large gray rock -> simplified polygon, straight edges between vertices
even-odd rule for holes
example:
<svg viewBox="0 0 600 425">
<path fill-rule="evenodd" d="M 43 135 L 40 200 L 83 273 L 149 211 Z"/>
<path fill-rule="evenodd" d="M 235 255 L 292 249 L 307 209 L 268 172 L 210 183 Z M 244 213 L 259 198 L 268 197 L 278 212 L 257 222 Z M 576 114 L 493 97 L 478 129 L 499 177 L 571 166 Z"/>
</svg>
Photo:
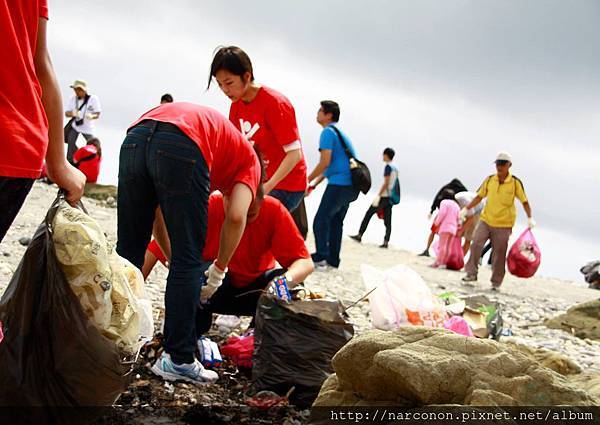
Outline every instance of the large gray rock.
<svg viewBox="0 0 600 425">
<path fill-rule="evenodd" d="M 486 405 L 589 405 L 600 404 L 600 401 L 586 391 L 572 384 L 561 374 L 540 365 L 530 353 L 526 354 L 519 349 L 491 340 L 465 337 L 445 330 L 422 327 L 406 327 L 394 332 L 371 331 L 353 339 L 337 353 L 332 362 L 336 374 L 326 381 L 314 406 L 365 405 L 383 404 L 406 406 L 421 406 L 435 404 Z"/>
<path fill-rule="evenodd" d="M 558 329 L 562 329 L 579 337 L 584 339 L 586 338 L 600 340 L 600 299 L 572 306 L 566 313 L 546 321 L 545 325 L 550 328 Z"/>
</svg>

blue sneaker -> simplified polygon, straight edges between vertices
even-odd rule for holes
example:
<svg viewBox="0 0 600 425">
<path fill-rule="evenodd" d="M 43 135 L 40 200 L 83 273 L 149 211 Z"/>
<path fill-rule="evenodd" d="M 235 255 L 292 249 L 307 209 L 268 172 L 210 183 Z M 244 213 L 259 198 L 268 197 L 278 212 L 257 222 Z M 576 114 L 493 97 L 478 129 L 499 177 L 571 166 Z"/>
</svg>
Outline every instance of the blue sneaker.
<svg viewBox="0 0 600 425">
<path fill-rule="evenodd" d="M 172 362 L 171 357 L 165 352 L 155 363 L 150 370 L 157 375 L 168 381 L 184 381 L 199 385 L 201 384 L 212 383 L 218 380 L 218 374 L 213 371 L 204 369 L 201 363 L 196 358 L 192 364 L 184 364 L 178 365 Z"/>
</svg>

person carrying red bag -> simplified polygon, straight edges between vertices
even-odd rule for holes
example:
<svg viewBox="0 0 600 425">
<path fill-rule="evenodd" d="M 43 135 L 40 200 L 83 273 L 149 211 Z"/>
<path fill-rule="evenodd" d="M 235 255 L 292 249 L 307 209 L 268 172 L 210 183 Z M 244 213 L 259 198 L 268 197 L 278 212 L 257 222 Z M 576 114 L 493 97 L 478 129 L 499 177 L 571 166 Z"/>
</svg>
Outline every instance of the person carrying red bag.
<svg viewBox="0 0 600 425">
<path fill-rule="evenodd" d="M 480 222 L 477 227 L 470 250 L 470 256 L 465 268 L 466 274 L 461 280 L 467 284 L 477 281 L 478 264 L 484 244 L 490 238 L 493 252 L 492 263 L 492 274 L 491 278 L 492 290 L 499 290 L 505 275 L 506 256 L 509 238 L 516 220 L 516 209 L 514 203 L 515 198 L 519 199 L 522 204 L 528 219 L 528 228 L 533 228 L 536 224 L 521 180 L 511 174 L 512 158 L 508 152 L 499 152 L 495 161 L 497 173 L 486 178 L 480 187 L 476 197 L 465 207 L 460 211 L 460 217 L 462 221 L 466 218 L 468 211 L 480 203 L 482 199 L 487 198 L 487 203 L 481 215 Z"/>
</svg>

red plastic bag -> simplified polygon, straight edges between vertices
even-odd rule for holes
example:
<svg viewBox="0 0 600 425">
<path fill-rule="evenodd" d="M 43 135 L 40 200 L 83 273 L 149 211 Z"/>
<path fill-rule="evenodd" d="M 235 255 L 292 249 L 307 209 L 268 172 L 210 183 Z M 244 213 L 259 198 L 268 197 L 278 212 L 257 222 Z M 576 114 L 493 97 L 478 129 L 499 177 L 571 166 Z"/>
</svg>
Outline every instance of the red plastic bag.
<svg viewBox="0 0 600 425">
<path fill-rule="evenodd" d="M 464 266 L 464 257 L 461 242 L 461 237 L 455 236 L 450 243 L 450 252 L 446 264 L 447 269 L 454 270 L 461 270 Z"/>
<path fill-rule="evenodd" d="M 221 354 L 229 358 L 239 367 L 252 368 L 252 356 L 254 349 L 254 337 L 253 333 L 248 335 L 243 335 L 240 337 L 230 337 L 221 348 Z"/>
<path fill-rule="evenodd" d="M 528 278 L 533 276 L 536 272 L 541 262 L 541 252 L 537 243 L 530 229 L 526 229 L 519 237 L 510 249 L 507 259 L 507 264 L 509 272 L 517 277 Z"/>
</svg>

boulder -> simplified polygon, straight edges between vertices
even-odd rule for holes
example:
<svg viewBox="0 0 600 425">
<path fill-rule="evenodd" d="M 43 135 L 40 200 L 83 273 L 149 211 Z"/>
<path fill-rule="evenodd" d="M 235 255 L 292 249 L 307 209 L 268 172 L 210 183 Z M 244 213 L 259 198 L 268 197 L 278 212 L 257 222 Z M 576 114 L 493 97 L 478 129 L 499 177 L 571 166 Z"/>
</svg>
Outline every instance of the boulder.
<svg viewBox="0 0 600 425">
<path fill-rule="evenodd" d="M 589 405 L 600 404 L 600 400 L 555 371 L 541 365 L 532 354 L 520 349 L 488 339 L 479 339 L 462 336 L 443 329 L 412 326 L 393 331 L 371 331 L 354 338 L 335 355 L 332 362 L 335 373 L 324 384 L 314 406 L 367 405 L 389 405 L 415 407 L 437 404 L 520 406 L 577 405 Z"/>
<path fill-rule="evenodd" d="M 101 201 L 106 201 L 111 198 L 114 200 L 117 196 L 117 187 L 113 185 L 105 185 L 94 183 L 86 183 L 84 190 L 84 196 L 95 199 Z"/>
<path fill-rule="evenodd" d="M 546 367 L 564 376 L 578 374 L 582 372 L 582 367 L 571 359 L 559 353 L 543 348 L 538 348 L 538 349 L 512 341 L 508 338 L 504 338 L 502 342 L 510 346 L 538 362 L 542 366 Z"/>
<path fill-rule="evenodd" d="M 600 299 L 572 306 L 567 312 L 552 319 L 547 320 L 544 324 L 549 328 L 562 329 L 578 337 L 583 339 L 587 338 L 591 339 L 600 340 Z"/>
</svg>

